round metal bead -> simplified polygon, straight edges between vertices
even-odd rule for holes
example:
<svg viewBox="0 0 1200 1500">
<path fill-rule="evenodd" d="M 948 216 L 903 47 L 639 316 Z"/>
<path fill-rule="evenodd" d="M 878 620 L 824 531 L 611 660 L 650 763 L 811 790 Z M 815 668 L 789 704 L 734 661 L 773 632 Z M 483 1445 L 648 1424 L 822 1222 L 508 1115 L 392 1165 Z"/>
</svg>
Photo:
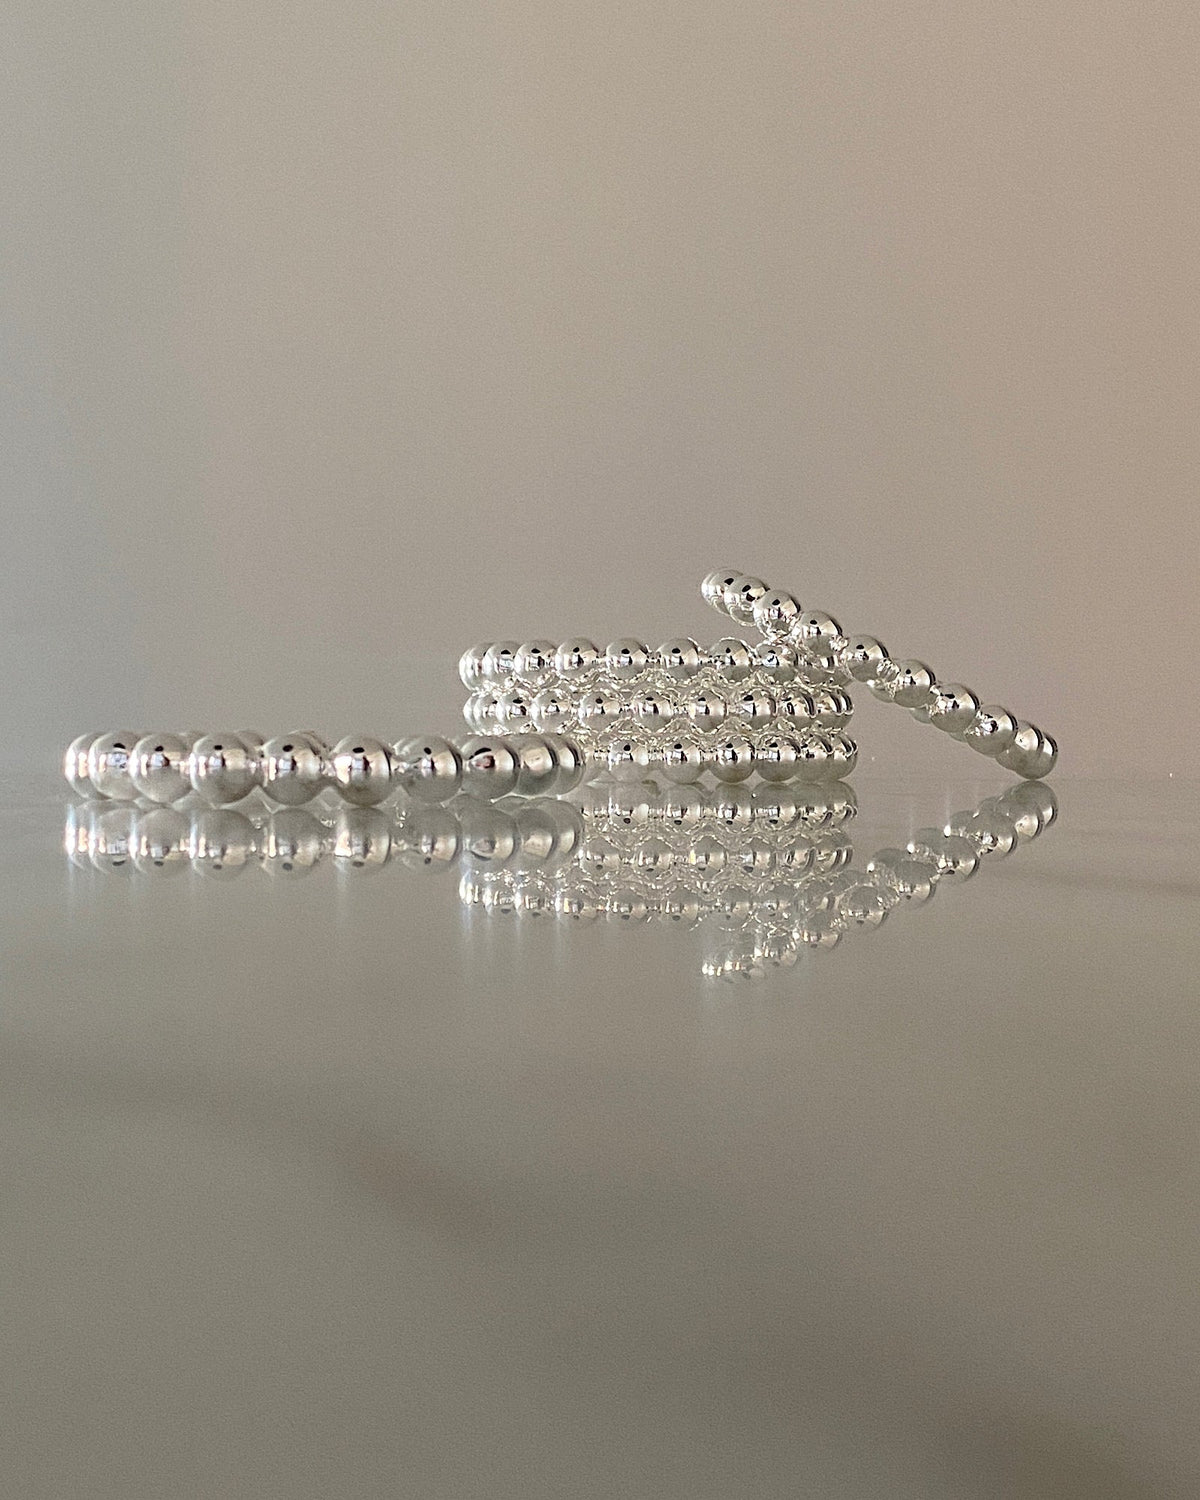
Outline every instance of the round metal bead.
<svg viewBox="0 0 1200 1500">
<path fill-rule="evenodd" d="M 577 709 L 577 720 L 582 728 L 602 733 L 610 731 L 621 717 L 623 708 L 620 698 L 604 688 L 586 694 L 580 699 Z"/>
<path fill-rule="evenodd" d="M 993 758 L 1012 746 L 1015 740 L 1017 725 L 1016 718 L 1001 706 L 989 705 L 981 708 L 964 733 L 963 738 L 972 748 L 983 754 Z"/>
<path fill-rule="evenodd" d="M 485 680 L 495 683 L 510 680 L 514 674 L 519 644 L 512 641 L 500 641 L 489 646 L 483 657 L 482 666 L 482 674 Z"/>
<path fill-rule="evenodd" d="M 298 805 L 312 800 L 325 787 L 328 749 L 320 740 L 305 731 L 272 737 L 264 743 L 262 750 L 262 783 L 264 792 L 272 801 L 289 806 Z"/>
<path fill-rule="evenodd" d="M 751 690 L 734 696 L 730 704 L 730 713 L 732 720 L 748 731 L 766 726 L 776 717 L 775 701 L 771 694 L 760 689 Z"/>
<path fill-rule="evenodd" d="M 841 626 L 835 618 L 820 610 L 807 610 L 797 615 L 792 626 L 791 639 L 805 651 L 821 653 L 827 649 L 831 643 L 841 638 Z"/>
<path fill-rule="evenodd" d="M 521 731 L 532 721 L 532 700 L 524 690 L 517 688 L 511 688 L 499 694 L 495 710 L 495 716 L 498 727 L 506 730 Z"/>
<path fill-rule="evenodd" d="M 623 782 L 641 781 L 646 778 L 650 763 L 649 749 L 643 740 L 619 739 L 609 746 L 606 758 L 607 769 L 614 779 Z"/>
<path fill-rule="evenodd" d="M 63 768 L 65 776 L 73 791 L 78 795 L 85 798 L 94 795 L 88 772 L 88 753 L 92 744 L 99 736 L 93 731 L 75 738 L 65 753 Z"/>
<path fill-rule="evenodd" d="M 482 735 L 465 739 L 460 748 L 463 792 L 486 801 L 492 801 L 514 792 L 517 784 L 518 762 L 516 751 L 508 740 L 499 736 Z"/>
<path fill-rule="evenodd" d="M 128 731 L 114 731 L 97 736 L 88 747 L 86 763 L 90 792 L 101 797 L 128 800 L 134 797 L 135 791 L 130 774 L 132 751 L 138 736 Z"/>
<path fill-rule="evenodd" d="M 250 793 L 261 778 L 261 763 L 258 753 L 237 733 L 217 733 L 200 737 L 193 743 L 188 760 L 188 772 L 192 788 L 210 807 L 225 807 L 242 800 Z"/>
<path fill-rule="evenodd" d="M 525 683 L 537 685 L 541 683 L 553 672 L 555 655 L 557 648 L 555 643 L 548 640 L 541 639 L 522 643 L 516 654 L 514 668 L 516 677 Z"/>
<path fill-rule="evenodd" d="M 747 575 L 743 575 L 734 579 L 724 591 L 725 612 L 737 623 L 747 625 L 752 624 L 755 605 L 768 593 L 767 587 L 761 580 Z"/>
<path fill-rule="evenodd" d="M 799 603 L 792 594 L 785 591 L 769 591 L 759 598 L 753 607 L 752 618 L 754 626 L 764 637 L 786 637 L 790 633 L 793 623 L 801 611 Z"/>
<path fill-rule="evenodd" d="M 491 643 L 485 642 L 468 648 L 461 657 L 459 663 L 459 675 L 464 687 L 474 690 L 483 684 L 483 663 Z"/>
<path fill-rule="evenodd" d="M 391 754 L 393 782 L 402 788 L 412 800 L 425 804 L 440 804 L 454 796 L 462 785 L 463 767 L 459 751 L 445 739 L 438 736 L 409 737 L 395 745 Z"/>
<path fill-rule="evenodd" d="M 635 695 L 631 701 L 631 710 L 634 718 L 648 731 L 653 732 L 665 728 L 675 715 L 675 704 L 671 699 L 651 690 L 643 690 Z"/>
<path fill-rule="evenodd" d="M 785 684 L 794 681 L 797 668 L 797 652 L 791 645 L 779 640 L 771 639 L 756 644 L 752 649 L 753 669 L 774 683 Z"/>
<path fill-rule="evenodd" d="M 797 773 L 800 778 L 811 781 L 825 778 L 830 772 L 831 747 L 826 739 L 817 735 L 807 735 L 798 742 L 797 751 Z"/>
<path fill-rule="evenodd" d="M 911 709 L 922 709 L 928 702 L 937 681 L 931 669 L 918 660 L 907 660 L 898 664 L 898 674 L 895 681 L 893 700 L 899 706 Z"/>
<path fill-rule="evenodd" d="M 271 815 L 259 838 L 259 858 L 263 869 L 273 875 L 299 878 L 309 873 L 321 859 L 325 846 L 325 828 L 313 814 L 299 807 L 286 806 Z"/>
<path fill-rule="evenodd" d="M 583 779 L 586 769 L 583 754 L 574 740 L 566 736 L 558 735 L 550 738 L 558 765 L 558 774 L 554 786 L 554 795 L 561 795 L 574 791 Z"/>
<path fill-rule="evenodd" d="M 677 738 L 671 740 L 662 750 L 660 758 L 660 769 L 665 779 L 674 785 L 689 785 L 695 783 L 704 773 L 708 762 L 705 750 L 693 739 Z"/>
<path fill-rule="evenodd" d="M 708 651 L 709 664 L 728 682 L 738 682 L 748 677 L 754 664 L 754 659 L 751 649 L 745 642 L 736 638 L 728 637 L 717 640 Z"/>
<path fill-rule="evenodd" d="M 684 712 L 691 723 L 699 730 L 706 732 L 719 728 L 726 718 L 727 706 L 725 700 L 714 693 L 702 691 L 689 696 L 684 705 Z"/>
<path fill-rule="evenodd" d="M 857 764 L 858 750 L 855 741 L 845 734 L 835 733 L 829 737 L 830 751 L 830 779 L 841 779 L 852 774 Z"/>
<path fill-rule="evenodd" d="M 798 726 L 809 726 L 817 715 L 815 695 L 798 688 L 776 695 L 775 699 L 776 713 L 786 723 Z"/>
<path fill-rule="evenodd" d="M 850 638 L 841 655 L 846 668 L 854 680 L 866 682 L 877 677 L 882 664 L 890 659 L 885 646 L 873 636 L 860 634 Z"/>
<path fill-rule="evenodd" d="M 530 715 L 536 728 L 545 733 L 559 733 L 576 718 L 571 698 L 558 687 L 546 687 L 536 694 L 530 705 Z"/>
<path fill-rule="evenodd" d="M 191 791 L 188 762 L 190 746 L 181 736 L 169 734 L 143 736 L 134 745 L 129 764 L 129 775 L 136 792 L 152 802 L 165 805 L 181 800 Z"/>
<path fill-rule="evenodd" d="M 524 796 L 542 796 L 550 794 L 554 789 L 559 773 L 559 763 L 552 743 L 548 738 L 534 734 L 516 736 L 511 743 L 518 759 L 517 794 Z"/>
<path fill-rule="evenodd" d="M 609 644 L 605 652 L 604 667 L 606 674 L 617 681 L 630 681 L 644 673 L 648 665 L 649 655 L 647 648 L 643 643 L 632 638 L 622 638 Z"/>
<path fill-rule="evenodd" d="M 927 708 L 928 720 L 932 725 L 957 738 L 961 737 L 973 722 L 981 707 L 980 699 L 968 688 L 960 684 L 938 684 L 929 697 Z"/>
<path fill-rule="evenodd" d="M 360 736 L 344 738 L 335 745 L 330 760 L 330 780 L 345 800 L 358 806 L 373 806 L 383 801 L 392 791 L 390 754 L 387 747 L 375 739 Z"/>
<path fill-rule="evenodd" d="M 690 638 L 674 638 L 661 644 L 653 654 L 653 662 L 658 671 L 672 680 L 681 681 L 697 675 L 701 667 L 701 653 L 696 641 Z"/>
<path fill-rule="evenodd" d="M 573 637 L 560 644 L 555 654 L 554 668 L 556 673 L 568 682 L 583 680 L 597 669 L 601 659 L 599 650 L 593 642 L 583 637 Z"/>
<path fill-rule="evenodd" d="M 726 602 L 726 592 L 742 575 L 735 570 L 726 569 L 713 571 L 704 580 L 701 586 L 701 592 L 705 602 L 722 613 L 728 613 Z"/>
<path fill-rule="evenodd" d="M 721 739 L 713 748 L 712 771 L 718 781 L 728 784 L 744 781 L 753 773 L 755 766 L 755 753 L 753 745 L 744 736 L 736 735 Z"/>
<path fill-rule="evenodd" d="M 797 745 L 793 739 L 785 735 L 770 735 L 760 740 L 756 748 L 755 767 L 764 781 L 777 784 L 791 779 L 796 775 Z"/>
<path fill-rule="evenodd" d="M 1052 739 L 1034 726 L 1019 721 L 1013 744 L 997 755 L 998 764 L 1031 780 L 1047 775 L 1052 770 L 1057 758 L 1057 747 Z"/>
</svg>

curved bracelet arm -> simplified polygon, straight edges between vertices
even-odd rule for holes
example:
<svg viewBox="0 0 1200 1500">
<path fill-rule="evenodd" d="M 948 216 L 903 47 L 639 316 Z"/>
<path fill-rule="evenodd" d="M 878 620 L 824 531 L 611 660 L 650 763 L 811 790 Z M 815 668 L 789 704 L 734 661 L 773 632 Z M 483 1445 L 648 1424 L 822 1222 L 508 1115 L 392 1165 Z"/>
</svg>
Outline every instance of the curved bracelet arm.
<svg viewBox="0 0 1200 1500">
<path fill-rule="evenodd" d="M 1003 706 L 984 704 L 972 690 L 958 683 L 940 684 L 931 668 L 917 659 L 894 660 L 880 640 L 868 634 L 846 635 L 836 619 L 820 610 L 805 610 L 789 591 L 769 589 L 761 580 L 731 570 L 717 571 L 706 576 L 701 591 L 708 604 L 740 625 L 752 625 L 768 640 L 787 641 L 815 670 L 841 682 L 850 679 L 865 683 L 875 697 L 910 710 L 920 721 L 930 723 L 1017 774 L 1031 780 L 1044 778 L 1055 766 L 1058 750 L 1053 738 L 1037 726 L 1019 719 Z"/>
</svg>

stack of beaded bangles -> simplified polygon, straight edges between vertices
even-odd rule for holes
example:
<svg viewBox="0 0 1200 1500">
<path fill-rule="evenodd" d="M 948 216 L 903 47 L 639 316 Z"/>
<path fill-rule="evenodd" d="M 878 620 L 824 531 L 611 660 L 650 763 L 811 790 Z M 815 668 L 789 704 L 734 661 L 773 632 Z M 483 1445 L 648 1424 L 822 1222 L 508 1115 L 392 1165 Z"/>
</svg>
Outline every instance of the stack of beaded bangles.
<svg viewBox="0 0 1200 1500">
<path fill-rule="evenodd" d="M 460 661 L 460 677 L 470 693 L 463 715 L 472 727 L 507 732 L 569 733 L 577 737 L 587 762 L 632 780 L 655 772 L 674 782 L 692 782 L 709 770 L 720 780 L 737 780 L 756 772 L 768 780 L 841 778 L 853 771 L 858 749 L 844 731 L 854 707 L 843 687 L 852 680 L 864 682 L 876 698 L 904 707 L 1028 780 L 1046 776 L 1056 763 L 1057 749 L 1050 735 L 997 706 L 985 704 L 962 684 L 939 684 L 930 668 L 918 660 L 893 661 L 878 638 L 844 634 L 836 619 L 821 610 L 804 610 L 790 592 L 770 589 L 760 580 L 728 569 L 709 574 L 701 587 L 705 601 L 740 625 L 754 627 L 762 638 L 755 643 L 727 636 L 705 650 L 690 638 L 673 639 L 654 650 L 632 637 L 614 641 L 604 652 L 588 640 L 483 643 L 466 651 Z"/>
</svg>

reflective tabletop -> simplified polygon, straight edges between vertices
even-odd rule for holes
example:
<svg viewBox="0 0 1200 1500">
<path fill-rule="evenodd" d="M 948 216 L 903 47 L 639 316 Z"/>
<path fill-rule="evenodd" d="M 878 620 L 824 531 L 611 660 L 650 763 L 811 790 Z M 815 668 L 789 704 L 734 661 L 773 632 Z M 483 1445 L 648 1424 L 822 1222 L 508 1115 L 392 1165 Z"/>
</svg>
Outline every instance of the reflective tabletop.
<svg viewBox="0 0 1200 1500">
<path fill-rule="evenodd" d="M 921 1497 L 1189 1497 L 1200 1493 L 1200 935 L 1200 787 L 1182 783 L 1026 783 L 989 772 L 957 782 L 864 778 L 812 792 L 657 798 L 651 788 L 590 789 L 574 803 L 428 809 L 158 810 L 72 804 L 54 787 L 4 788 L 1 845 L 3 1213 L 6 1492 L 25 1500 L 362 1497 Z"/>
</svg>

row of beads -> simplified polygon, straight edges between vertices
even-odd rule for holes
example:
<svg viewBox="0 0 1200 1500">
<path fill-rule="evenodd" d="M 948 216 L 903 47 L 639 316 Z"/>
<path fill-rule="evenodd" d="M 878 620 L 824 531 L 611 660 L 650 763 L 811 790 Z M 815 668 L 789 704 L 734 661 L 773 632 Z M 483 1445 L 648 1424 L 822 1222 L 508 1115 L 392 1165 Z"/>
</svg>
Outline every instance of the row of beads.
<svg viewBox="0 0 1200 1500">
<path fill-rule="evenodd" d="M 72 805 L 64 832 L 67 854 L 76 866 L 115 873 L 173 874 L 187 868 L 226 879 L 257 863 L 269 873 L 292 877 L 304 876 L 329 856 L 338 870 L 371 871 L 391 862 L 437 870 L 459 862 L 486 867 L 555 863 L 573 857 L 583 837 L 583 817 L 571 803 L 556 798 L 507 799 L 495 804 L 462 798 L 453 811 L 444 806 L 406 806 L 397 817 L 393 809 L 351 806 L 323 813 L 287 806 L 266 816 L 230 809 L 141 808 L 107 801 Z"/>
<path fill-rule="evenodd" d="M 784 684 L 799 681 L 825 682 L 837 676 L 838 665 L 822 636 L 800 637 L 793 643 L 775 638 L 752 644 L 735 637 L 725 637 L 705 648 L 689 637 L 674 638 L 653 648 L 634 638 L 620 638 L 603 649 L 584 637 L 571 638 L 559 644 L 548 641 L 482 643 L 467 650 L 460 659 L 459 672 L 463 685 L 473 692 L 514 686 L 535 691 L 545 686 L 582 687 L 601 677 L 619 685 L 648 680 L 668 684 L 685 682 L 710 672 L 726 682 L 742 681 L 756 671 L 772 682 Z"/>
<path fill-rule="evenodd" d="M 309 731 L 266 739 L 245 732 L 190 735 L 155 733 L 140 735 L 117 731 L 77 738 L 66 752 L 63 772 L 78 795 L 171 804 L 193 795 L 213 807 L 231 806 L 258 790 L 275 803 L 301 805 L 331 788 L 355 806 L 373 806 L 400 790 L 419 803 L 441 804 L 462 792 L 489 800 L 512 794 L 538 796 L 572 791 L 583 777 L 584 759 L 575 741 L 561 736 L 473 737 L 457 745 L 437 736 L 413 737 L 389 745 L 369 737 L 347 737 L 330 748 Z"/>
<path fill-rule="evenodd" d="M 845 636 L 835 618 L 818 611 L 802 611 L 793 594 L 768 589 L 761 580 L 730 571 L 709 573 L 702 585 L 703 596 L 714 608 L 740 623 L 752 622 L 771 641 L 783 636 L 795 641 L 797 633 L 822 643 L 820 648 L 836 656 L 852 679 L 865 683 L 876 698 L 912 710 L 914 716 L 939 728 L 1024 778 L 1037 779 L 1048 775 L 1057 761 L 1057 747 L 1052 737 L 998 705 L 986 705 L 969 689 L 958 683 L 939 684 L 931 668 L 916 659 L 894 661 L 878 638 L 864 634 Z"/>
<path fill-rule="evenodd" d="M 691 785 L 708 773 L 721 783 L 736 784 L 756 775 L 769 782 L 841 780 L 852 772 L 858 760 L 856 743 L 841 731 L 825 735 L 813 732 L 790 735 L 771 732 L 752 739 L 740 734 L 706 738 L 617 738 L 594 750 L 584 749 L 591 765 L 602 768 L 617 781 L 635 782 L 657 775 L 676 785 Z"/>
<path fill-rule="evenodd" d="M 777 722 L 785 731 L 790 727 L 841 729 L 849 723 L 854 708 L 848 693 L 838 687 L 792 688 L 761 682 L 695 684 L 684 694 L 642 688 L 632 691 L 617 682 L 601 680 L 582 694 L 558 686 L 545 687 L 531 697 L 518 687 L 497 693 L 487 689 L 472 695 L 464 706 L 464 719 L 474 729 L 499 728 L 517 733 L 532 726 L 543 733 L 577 733 L 582 736 L 607 737 L 634 725 L 649 733 L 664 731 L 681 721 L 700 734 L 714 733 L 725 726 L 753 729 L 765 728 Z"/>
<path fill-rule="evenodd" d="M 837 782 L 827 785 L 777 787 L 763 783 L 752 789 L 744 785 L 722 786 L 707 791 L 692 787 L 661 790 L 651 784 L 623 784 L 593 785 L 585 790 L 581 807 L 590 827 L 656 831 L 688 831 L 700 828 L 727 831 L 732 835 L 786 830 L 793 827 L 816 829 L 841 825 L 855 816 L 858 804 L 851 784 Z"/>
</svg>

